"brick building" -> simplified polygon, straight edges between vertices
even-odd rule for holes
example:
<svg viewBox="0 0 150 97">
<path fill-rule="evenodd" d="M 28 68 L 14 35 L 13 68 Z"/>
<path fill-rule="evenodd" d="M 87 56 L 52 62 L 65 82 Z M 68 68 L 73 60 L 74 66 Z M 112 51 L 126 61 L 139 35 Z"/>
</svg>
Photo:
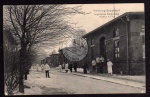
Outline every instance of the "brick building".
<svg viewBox="0 0 150 97">
<path fill-rule="evenodd" d="M 51 67 L 57 67 L 59 63 L 58 61 L 59 55 L 60 54 L 52 54 L 48 57 L 46 57 L 46 59 L 48 63 Z"/>
<path fill-rule="evenodd" d="M 98 56 L 102 55 L 105 59 L 105 62 L 104 71 L 107 72 L 107 69 L 106 60 L 109 59 L 113 62 L 113 69 L 114 73 L 118 74 L 121 72 L 124 74 L 129 74 L 133 75 L 140 74 L 145 74 L 145 17 L 144 12 L 128 12 L 110 21 L 94 30 L 84 35 L 84 36 L 82 37 L 87 39 L 88 47 L 88 53 L 87 58 L 90 62 Z"/>
</svg>

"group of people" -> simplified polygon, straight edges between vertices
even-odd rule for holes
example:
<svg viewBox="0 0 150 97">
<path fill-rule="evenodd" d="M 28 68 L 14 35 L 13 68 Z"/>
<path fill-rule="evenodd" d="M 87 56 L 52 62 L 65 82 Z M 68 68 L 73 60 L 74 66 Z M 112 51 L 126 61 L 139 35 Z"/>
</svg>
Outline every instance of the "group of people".
<svg viewBox="0 0 150 97">
<path fill-rule="evenodd" d="M 96 57 L 98 58 L 92 60 L 92 62 L 93 72 L 97 72 L 98 74 L 98 72 L 103 73 L 103 68 L 105 63 L 105 59 L 101 56 L 100 57 Z M 70 72 L 72 72 L 72 68 L 74 68 L 74 71 L 77 72 L 77 64 L 75 61 L 74 63 L 72 62 L 67 63 L 67 61 L 65 64 L 65 62 L 61 65 L 60 63 L 59 65 L 59 71 L 61 72 L 63 68 L 66 72 L 67 73 L 70 69 Z M 49 72 L 50 68 L 51 67 L 47 64 L 49 63 L 44 63 L 46 64 L 42 64 L 41 67 L 42 71 L 45 71 L 46 77 L 46 78 L 50 78 Z M 108 73 L 112 75 L 113 74 L 113 70 L 112 69 L 113 64 L 108 58 L 107 61 L 107 69 Z M 83 73 L 86 74 L 87 74 L 88 65 L 89 64 L 85 62 L 83 65 Z"/>
<path fill-rule="evenodd" d="M 105 59 L 101 56 L 100 57 L 96 57 L 98 58 L 92 60 L 92 63 L 93 71 L 99 73 L 97 72 L 103 73 L 103 68 L 105 63 Z M 112 75 L 113 71 L 112 68 L 113 64 L 108 58 L 107 60 L 107 69 L 108 73 Z"/>
<path fill-rule="evenodd" d="M 62 69 L 65 69 L 66 73 L 69 71 L 70 68 L 70 72 L 72 72 L 72 68 L 74 68 L 74 71 L 77 72 L 77 63 L 75 61 L 72 65 L 72 62 L 68 63 L 67 62 L 65 63 L 61 64 L 63 65 L 59 64 L 59 70 L 61 73 Z"/>
<path fill-rule="evenodd" d="M 70 70 L 71 73 L 73 68 L 74 68 L 74 71 L 77 72 L 77 63 L 75 62 L 71 62 L 67 63 L 68 62 L 64 63 L 61 65 L 60 63 L 58 67 L 59 67 L 59 71 L 61 72 L 63 68 L 65 70 L 66 72 L 66 73 Z M 87 72 L 88 66 L 89 65 L 85 62 L 82 67 L 83 67 L 83 73 L 86 74 Z"/>
</svg>

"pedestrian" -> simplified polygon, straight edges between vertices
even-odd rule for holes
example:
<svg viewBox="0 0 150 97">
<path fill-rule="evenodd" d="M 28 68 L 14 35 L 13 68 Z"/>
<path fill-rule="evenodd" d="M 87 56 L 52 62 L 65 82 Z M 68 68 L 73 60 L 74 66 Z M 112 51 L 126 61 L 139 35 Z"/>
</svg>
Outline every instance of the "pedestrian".
<svg viewBox="0 0 150 97">
<path fill-rule="evenodd" d="M 69 67 L 71 74 L 72 72 L 72 63 L 70 62 Z"/>
<path fill-rule="evenodd" d="M 62 66 L 63 65 L 59 64 L 59 69 L 60 73 L 62 70 Z"/>
<path fill-rule="evenodd" d="M 87 70 L 88 64 L 85 62 L 83 65 L 83 70 L 84 74 L 87 74 Z"/>
<path fill-rule="evenodd" d="M 96 70 L 98 74 L 100 70 L 100 64 L 101 66 L 100 62 L 100 58 L 98 57 L 96 57 L 96 68 L 98 70 Z"/>
<path fill-rule="evenodd" d="M 62 67 L 62 69 L 65 69 L 65 62 L 63 62 Z"/>
<path fill-rule="evenodd" d="M 107 63 L 107 67 L 108 73 L 112 75 L 113 71 L 112 68 L 113 64 L 108 58 Z"/>
<path fill-rule="evenodd" d="M 92 62 L 93 72 L 95 72 L 96 66 L 96 62 L 93 58 Z"/>
<path fill-rule="evenodd" d="M 77 63 L 75 61 L 74 66 L 74 71 L 77 72 Z"/>
<path fill-rule="evenodd" d="M 65 68 L 66 74 L 68 71 L 68 63 L 66 61 Z"/>
<path fill-rule="evenodd" d="M 47 77 L 50 78 L 49 73 L 50 68 L 47 62 L 46 62 L 45 67 L 45 69 L 46 79 Z"/>
<path fill-rule="evenodd" d="M 43 72 L 44 70 L 44 64 L 41 64 L 41 68 Z"/>
<path fill-rule="evenodd" d="M 101 54 L 100 59 L 100 73 L 103 73 L 104 59 Z"/>
<path fill-rule="evenodd" d="M 37 70 L 38 72 L 39 70 L 39 64 L 36 64 Z"/>
</svg>

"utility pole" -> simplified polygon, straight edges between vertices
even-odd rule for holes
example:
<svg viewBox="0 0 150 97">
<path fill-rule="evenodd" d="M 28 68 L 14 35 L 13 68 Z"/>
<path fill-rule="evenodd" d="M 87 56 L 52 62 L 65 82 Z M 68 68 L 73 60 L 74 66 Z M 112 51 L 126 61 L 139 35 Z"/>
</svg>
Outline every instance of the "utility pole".
<svg viewBox="0 0 150 97">
<path fill-rule="evenodd" d="M 114 12 L 114 19 L 115 17 L 115 4 L 113 4 Z"/>
<path fill-rule="evenodd" d="M 129 56 L 129 18 L 127 14 L 126 18 L 127 24 L 127 70 L 128 76 L 130 73 L 130 69 Z"/>
</svg>

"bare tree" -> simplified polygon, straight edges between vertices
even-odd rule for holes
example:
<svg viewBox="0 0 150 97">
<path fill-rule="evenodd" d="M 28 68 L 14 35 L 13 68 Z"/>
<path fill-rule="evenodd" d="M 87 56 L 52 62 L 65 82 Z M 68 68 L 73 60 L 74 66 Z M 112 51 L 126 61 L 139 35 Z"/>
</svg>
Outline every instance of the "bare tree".
<svg viewBox="0 0 150 97">
<path fill-rule="evenodd" d="M 26 63 L 25 68 L 25 80 L 27 80 L 27 75 L 29 74 L 29 70 L 31 67 L 31 66 L 36 59 L 37 55 L 37 52 L 33 49 L 31 49 L 27 51 Z"/>
<path fill-rule="evenodd" d="M 64 21 L 64 16 L 66 16 L 76 14 L 86 14 L 83 12 L 78 11 L 81 10 L 81 6 L 70 7 L 66 7 L 63 5 L 8 5 L 10 6 L 5 6 L 4 9 L 6 8 L 8 13 L 7 12 L 5 17 L 8 17 L 5 22 L 9 25 L 10 28 L 13 35 L 16 36 L 17 39 L 20 44 L 21 49 L 20 50 L 20 67 L 19 72 L 20 70 L 19 79 L 19 91 L 23 93 L 24 93 L 24 89 L 23 76 L 25 71 L 24 70 L 24 66 L 26 65 L 28 54 L 27 56 L 28 51 L 33 45 L 46 42 L 47 41 L 53 43 L 54 41 L 57 37 L 62 37 L 60 36 L 63 32 L 64 33 L 68 32 L 72 30 L 70 26 L 68 25 L 68 21 Z"/>
<path fill-rule="evenodd" d="M 15 90 L 17 89 L 19 82 L 18 76 L 19 74 L 19 51 L 17 49 L 17 45 L 13 37 L 10 32 L 10 31 L 5 29 L 4 31 L 5 33 L 3 34 L 4 38 L 3 36 L 4 42 L 4 62 L 5 70 L 4 74 L 5 78 L 4 77 L 5 85 L 5 93 L 8 95 L 12 95 L 14 91 Z"/>
</svg>

